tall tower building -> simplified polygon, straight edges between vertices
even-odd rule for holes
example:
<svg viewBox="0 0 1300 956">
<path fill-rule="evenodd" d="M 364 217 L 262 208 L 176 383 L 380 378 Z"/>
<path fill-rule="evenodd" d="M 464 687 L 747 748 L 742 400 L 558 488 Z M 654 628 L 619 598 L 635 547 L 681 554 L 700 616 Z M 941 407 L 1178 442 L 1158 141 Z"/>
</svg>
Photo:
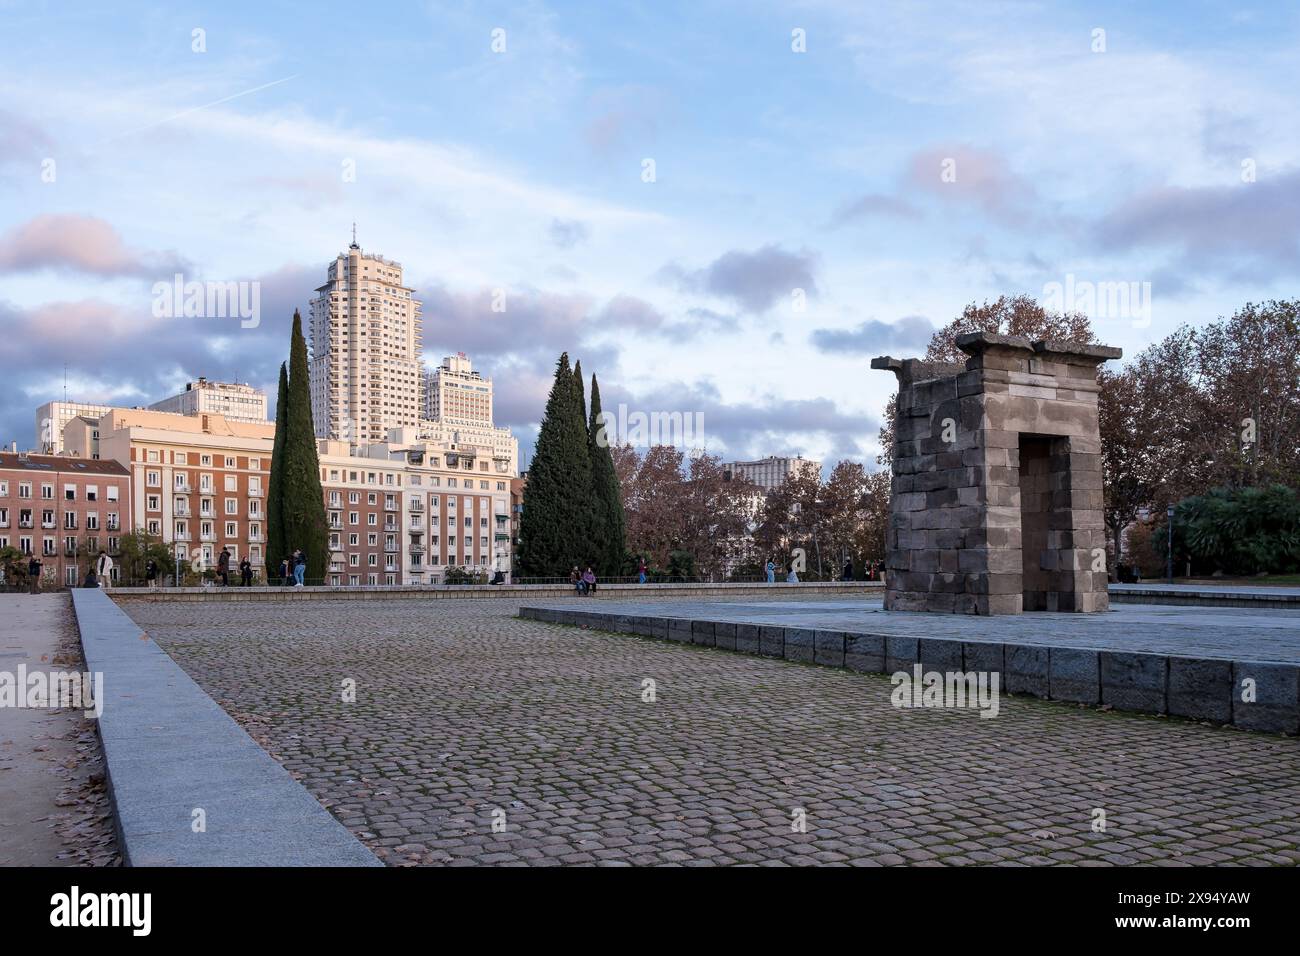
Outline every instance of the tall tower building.
<svg viewBox="0 0 1300 956">
<path fill-rule="evenodd" d="M 390 428 L 418 426 L 423 410 L 423 381 L 420 302 L 413 297 L 413 290 L 403 285 L 402 265 L 377 255 L 365 254 L 355 240 L 355 228 L 352 244 L 329 265 L 327 280 L 310 304 L 310 385 L 316 436 L 360 444 L 384 441 Z"/>
<path fill-rule="evenodd" d="M 473 369 L 471 361 L 463 351 L 453 356 L 444 356 L 441 366 L 425 375 L 425 418 L 432 420 L 443 420 L 460 424 L 491 424 L 493 420 L 493 382 Z"/>
</svg>

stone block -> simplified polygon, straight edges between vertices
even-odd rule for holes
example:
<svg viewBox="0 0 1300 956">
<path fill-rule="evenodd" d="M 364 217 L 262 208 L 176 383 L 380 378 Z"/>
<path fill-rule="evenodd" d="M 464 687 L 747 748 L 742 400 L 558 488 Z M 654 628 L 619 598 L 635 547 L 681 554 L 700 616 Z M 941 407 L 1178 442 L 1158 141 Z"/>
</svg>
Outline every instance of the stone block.
<svg viewBox="0 0 1300 956">
<path fill-rule="evenodd" d="M 1101 701 L 1118 709 L 1157 713 L 1166 713 L 1167 706 L 1168 659 L 1162 655 L 1135 653 L 1101 652 L 1099 662 L 1101 693 Z"/>
<path fill-rule="evenodd" d="M 735 649 L 739 652 L 753 654 L 759 654 L 761 649 L 759 628 L 757 624 L 736 623 L 735 628 Z"/>
<path fill-rule="evenodd" d="M 784 657 L 788 660 L 805 663 L 814 663 L 816 630 L 800 628 L 784 628 Z"/>
<path fill-rule="evenodd" d="M 835 631 L 817 630 L 815 634 L 815 647 L 814 662 L 821 665 L 835 667 L 845 667 L 846 636 L 843 632 Z"/>
<path fill-rule="evenodd" d="M 899 671 L 906 671 L 910 673 L 913 665 L 918 661 L 918 639 L 914 637 L 895 635 L 888 635 L 885 640 L 885 672 L 892 673 Z"/>
<path fill-rule="evenodd" d="M 708 621 L 694 621 L 692 624 L 692 643 L 702 646 L 715 646 L 714 622 Z"/>
<path fill-rule="evenodd" d="M 693 630 L 691 620 L 669 619 L 668 624 L 667 640 L 683 643 L 691 643 Z"/>
<path fill-rule="evenodd" d="M 1099 651 L 1073 648 L 1051 648 L 1049 654 L 1049 695 L 1052 699 L 1091 704 L 1099 703 L 1100 698 Z"/>
<path fill-rule="evenodd" d="M 759 629 L 759 653 L 765 656 L 778 657 L 784 657 L 785 628 L 777 626 L 761 625 Z"/>
<path fill-rule="evenodd" d="M 1005 686 L 1008 693 L 1026 693 L 1045 698 L 1049 696 L 1049 650 L 1045 647 L 1007 644 L 1005 648 Z"/>
<path fill-rule="evenodd" d="M 1246 729 L 1294 734 L 1300 731 L 1300 666 L 1294 664 L 1243 662 L 1233 662 L 1234 685 L 1232 690 L 1233 724 Z M 1244 681 L 1253 681 L 1254 702 L 1243 700 L 1248 688 Z"/>
<path fill-rule="evenodd" d="M 716 622 L 714 626 L 715 646 L 721 649 L 735 651 L 737 647 L 737 624 L 728 622 Z"/>
<path fill-rule="evenodd" d="M 1170 715 L 1222 723 L 1232 723 L 1233 685 L 1232 662 L 1227 661 L 1170 657 L 1168 661 L 1168 711 Z"/>
<path fill-rule="evenodd" d="M 968 672 L 1002 673 L 1005 669 L 1004 660 L 1004 645 L 999 643 L 971 642 L 966 642 L 962 644 L 964 670 Z M 1001 686 L 1005 687 L 1005 680 Z"/>
<path fill-rule="evenodd" d="M 918 642 L 918 659 L 922 666 L 924 672 L 937 671 L 943 673 L 961 671 L 963 666 L 962 644 L 958 641 L 940 639 L 920 638 Z"/>
<path fill-rule="evenodd" d="M 844 665 L 850 670 L 867 673 L 885 673 L 885 638 L 880 635 L 847 633 L 845 639 Z"/>
</svg>

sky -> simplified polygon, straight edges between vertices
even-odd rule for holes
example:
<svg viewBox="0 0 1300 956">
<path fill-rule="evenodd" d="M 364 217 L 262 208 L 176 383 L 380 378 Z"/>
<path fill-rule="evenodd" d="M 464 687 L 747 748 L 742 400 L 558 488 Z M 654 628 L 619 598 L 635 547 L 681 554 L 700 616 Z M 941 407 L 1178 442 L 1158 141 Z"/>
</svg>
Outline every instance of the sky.
<svg viewBox="0 0 1300 956">
<path fill-rule="evenodd" d="M 702 415 L 705 450 L 731 459 L 783 454 L 874 463 L 878 427 L 894 377 L 868 368 L 871 357 L 920 355 L 931 333 L 971 304 L 1018 293 L 1088 311 L 1099 339 L 1132 355 L 1184 323 L 1202 325 L 1254 301 L 1295 296 L 1300 266 L 1300 84 L 1295 83 L 1300 6 L 1292 3 L 839 2 L 417 3 L 93 3 L 0 1 L 0 441 L 33 445 L 35 407 L 66 393 L 73 399 L 133 405 L 159 400 L 200 375 L 273 388 L 294 309 L 303 310 L 355 229 L 362 248 L 400 262 L 423 304 L 425 364 L 462 350 L 496 383 L 497 422 L 512 427 L 527 458 L 561 350 L 599 377 L 605 409 Z M 257 325 L 225 317 L 158 317 L 156 285 L 184 281 L 249 283 L 261 296 Z"/>
</svg>

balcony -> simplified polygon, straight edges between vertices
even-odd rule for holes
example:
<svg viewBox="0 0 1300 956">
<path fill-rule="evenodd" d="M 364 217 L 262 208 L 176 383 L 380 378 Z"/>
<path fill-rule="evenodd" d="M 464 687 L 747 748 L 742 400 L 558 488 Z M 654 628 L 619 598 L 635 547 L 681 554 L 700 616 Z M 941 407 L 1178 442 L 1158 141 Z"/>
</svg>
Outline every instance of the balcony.
<svg viewBox="0 0 1300 956">
<path fill-rule="evenodd" d="M 261 533 L 254 534 L 249 534 L 247 540 L 251 543 L 265 543 L 266 539 L 265 535 Z"/>
<path fill-rule="evenodd" d="M 423 500 L 418 498 L 410 501 L 409 504 L 409 510 L 412 512 L 420 512 L 424 511 L 424 504 Z"/>
<path fill-rule="evenodd" d="M 247 493 L 248 497 L 257 498 L 263 498 L 265 493 L 263 489 L 259 487 L 250 487 Z"/>
<path fill-rule="evenodd" d="M 42 521 L 41 528 L 45 530 L 54 530 L 57 526 L 57 522 L 50 520 L 52 521 Z"/>
<path fill-rule="evenodd" d="M 114 521 L 106 522 L 105 530 L 111 532 L 117 532 L 121 530 L 120 526 L 120 522 Z"/>
<path fill-rule="evenodd" d="M 203 542 L 215 543 L 218 537 L 213 533 L 205 532 L 200 534 L 200 541 Z"/>
<path fill-rule="evenodd" d="M 193 490 L 191 486 L 187 483 L 177 483 L 174 488 L 174 492 L 178 494 L 190 494 Z"/>
<path fill-rule="evenodd" d="M 187 542 L 192 540 L 191 534 L 186 531 L 184 532 L 176 532 L 174 536 L 174 541 Z"/>
</svg>

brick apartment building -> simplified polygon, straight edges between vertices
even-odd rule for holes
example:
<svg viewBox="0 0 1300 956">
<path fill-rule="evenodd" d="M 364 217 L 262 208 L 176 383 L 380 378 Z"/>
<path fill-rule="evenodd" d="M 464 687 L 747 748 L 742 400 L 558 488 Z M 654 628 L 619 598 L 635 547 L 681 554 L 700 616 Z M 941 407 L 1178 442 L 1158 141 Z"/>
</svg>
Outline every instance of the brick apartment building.
<svg viewBox="0 0 1300 956">
<path fill-rule="evenodd" d="M 118 553 L 121 533 L 132 528 L 133 516 L 128 470 L 116 461 L 88 460 L 51 455 L 0 452 L 0 548 L 13 547 L 27 555 L 36 554 L 42 563 L 42 583 L 46 586 L 75 585 L 82 581 L 101 548 L 113 556 Z M 119 568 L 113 568 L 112 580 L 117 581 Z"/>
</svg>

